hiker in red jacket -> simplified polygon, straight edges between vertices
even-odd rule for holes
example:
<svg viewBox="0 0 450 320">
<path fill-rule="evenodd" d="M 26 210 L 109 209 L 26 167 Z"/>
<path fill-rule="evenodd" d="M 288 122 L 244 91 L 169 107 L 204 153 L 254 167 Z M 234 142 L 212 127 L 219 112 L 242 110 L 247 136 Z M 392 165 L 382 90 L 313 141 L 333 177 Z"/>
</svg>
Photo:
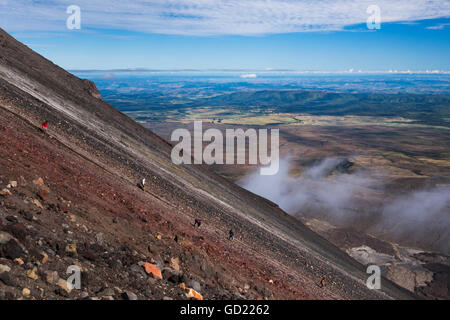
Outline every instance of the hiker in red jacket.
<svg viewBox="0 0 450 320">
<path fill-rule="evenodd" d="M 46 120 L 44 120 L 41 125 L 40 131 L 45 134 L 47 133 L 48 121 Z"/>
<path fill-rule="evenodd" d="M 42 123 L 42 128 L 44 129 L 48 127 L 48 121 L 46 120 L 45 119 Z"/>
</svg>

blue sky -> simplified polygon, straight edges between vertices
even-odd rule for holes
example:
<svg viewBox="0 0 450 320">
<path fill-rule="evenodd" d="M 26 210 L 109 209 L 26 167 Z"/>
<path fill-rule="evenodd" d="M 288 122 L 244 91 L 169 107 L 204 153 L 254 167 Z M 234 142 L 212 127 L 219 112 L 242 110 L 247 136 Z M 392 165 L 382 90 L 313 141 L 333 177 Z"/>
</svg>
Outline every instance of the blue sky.
<svg viewBox="0 0 450 320">
<path fill-rule="evenodd" d="M 395 1 L 367 1 L 339 0 L 333 1 L 251 0 L 245 1 L 203 0 L 189 1 L 185 0 L 163 1 L 158 0 L 58 1 L 0 0 L 0 26 L 21 41 L 57 64 L 67 69 L 111 69 L 134 68 L 169 69 L 282 69 L 332 71 L 355 70 L 371 71 L 380 70 L 450 70 L 450 1 L 399 0 Z M 66 26 L 66 9 L 72 3 L 81 8 L 81 30 L 69 30 Z M 381 30 L 369 30 L 365 22 L 370 15 L 366 10 L 369 5 L 375 3 L 380 7 Z"/>
</svg>

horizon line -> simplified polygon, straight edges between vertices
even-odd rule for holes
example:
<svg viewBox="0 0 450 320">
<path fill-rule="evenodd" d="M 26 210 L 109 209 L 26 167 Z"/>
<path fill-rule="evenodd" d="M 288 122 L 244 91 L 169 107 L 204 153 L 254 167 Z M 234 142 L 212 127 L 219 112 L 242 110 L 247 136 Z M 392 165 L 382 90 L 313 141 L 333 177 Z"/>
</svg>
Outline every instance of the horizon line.
<svg viewBox="0 0 450 320">
<path fill-rule="evenodd" d="M 119 69 L 65 69 L 69 72 L 80 73 L 141 73 L 149 72 L 152 73 L 170 72 L 168 73 L 196 72 L 203 73 L 208 72 L 253 73 L 282 73 L 305 74 L 381 74 L 450 74 L 450 70 L 427 69 L 423 70 L 398 70 L 394 69 L 384 70 L 356 70 L 352 68 L 345 70 L 307 70 L 285 69 L 274 69 L 270 68 L 264 69 L 224 69 L 220 68 L 214 69 L 199 69 L 191 68 L 169 69 L 139 68 L 123 68 Z"/>
</svg>

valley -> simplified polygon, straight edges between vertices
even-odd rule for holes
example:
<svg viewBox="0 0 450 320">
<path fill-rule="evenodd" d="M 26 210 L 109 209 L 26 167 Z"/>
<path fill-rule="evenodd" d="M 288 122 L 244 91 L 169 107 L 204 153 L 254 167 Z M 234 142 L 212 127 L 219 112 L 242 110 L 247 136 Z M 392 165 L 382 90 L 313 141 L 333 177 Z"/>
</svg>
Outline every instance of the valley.
<svg viewBox="0 0 450 320">
<path fill-rule="evenodd" d="M 426 295 L 436 294 L 443 299 L 448 297 L 446 286 L 449 280 L 449 250 L 448 215 L 450 208 L 448 200 L 435 200 L 447 203 L 434 215 L 412 224 L 406 214 L 404 224 L 396 218 L 386 218 L 386 204 L 423 190 L 443 190 L 448 197 L 450 182 L 450 158 L 449 147 L 450 135 L 448 130 L 423 126 L 397 127 L 374 122 L 369 125 L 352 123 L 328 125 L 292 125 L 286 124 L 280 127 L 280 153 L 282 159 L 289 159 L 281 163 L 288 166 L 288 174 L 282 176 L 280 184 L 275 180 L 257 180 L 256 185 L 267 185 L 267 189 L 256 186 L 253 191 L 249 178 L 257 175 L 255 165 L 212 165 L 213 170 L 230 180 L 278 204 L 289 213 L 294 215 L 310 228 L 332 242 L 364 264 L 380 263 L 378 255 L 387 255 L 388 259 L 383 262 L 385 274 L 410 290 L 421 292 Z M 299 177 L 305 172 L 329 158 L 347 159 L 352 165 L 342 172 L 335 172 L 314 184 Z M 191 128 L 185 120 L 179 122 L 149 123 L 144 125 L 169 141 L 172 130 L 182 127 Z M 283 190 L 283 182 L 287 179 L 298 179 L 305 187 L 292 183 L 299 190 Z M 238 126 L 211 122 L 204 124 L 205 128 L 217 128 L 224 132 L 228 128 L 234 128 Z M 338 196 L 335 203 L 328 203 L 328 194 L 346 192 L 350 194 Z M 289 193 L 286 197 L 271 191 L 274 187 Z M 300 199 L 295 206 L 285 201 L 292 196 Z M 426 217 L 429 206 L 425 205 L 420 213 Z M 427 282 L 414 281 L 424 275 L 429 278 Z M 441 265 L 440 270 L 436 273 L 436 265 Z M 248 125 L 243 128 L 261 128 Z M 326 193 L 318 197 L 313 194 Z M 266 128 L 278 128 L 274 125 Z"/>
<path fill-rule="evenodd" d="M 450 208 L 450 129 L 447 115 L 450 110 L 445 78 L 440 77 L 437 82 L 442 81 L 441 91 L 437 93 L 430 90 L 420 76 L 410 78 L 410 86 L 398 91 L 403 83 L 385 75 L 386 87 L 380 92 L 368 94 L 363 79 L 369 85 L 373 78 L 366 76 L 361 78 L 353 92 L 346 92 L 336 83 L 331 92 L 294 90 L 294 83 L 304 85 L 305 78 L 286 78 L 284 84 L 268 77 L 258 81 L 235 83 L 232 79 L 214 78 L 204 79 L 192 77 L 186 82 L 176 82 L 177 76 L 147 80 L 153 82 L 152 91 L 140 78 L 124 81 L 120 77 L 112 82 L 121 87 L 137 81 L 140 85 L 139 91 L 112 90 L 110 82 L 103 95 L 137 122 L 169 141 L 174 130 L 182 127 L 192 131 L 194 121 L 202 121 L 204 129 L 212 128 L 219 129 L 225 135 L 226 129 L 280 129 L 281 173 L 280 177 L 263 179 L 256 174 L 257 168 L 251 165 L 210 165 L 214 171 L 229 180 L 277 204 L 285 211 L 365 265 L 372 263 L 382 265 L 384 275 L 411 291 L 427 297 L 447 298 L 450 278 L 449 216 Z M 311 79 L 318 86 L 332 78 L 324 76 Z M 319 171 L 330 163 L 334 163 L 339 170 Z M 248 145 L 235 153 L 248 157 Z M 317 175 L 318 169 L 320 176 L 313 178 L 307 176 L 312 172 Z M 351 78 L 347 77 L 344 83 L 351 83 Z M 169 78 L 172 85 L 166 86 Z"/>
</svg>

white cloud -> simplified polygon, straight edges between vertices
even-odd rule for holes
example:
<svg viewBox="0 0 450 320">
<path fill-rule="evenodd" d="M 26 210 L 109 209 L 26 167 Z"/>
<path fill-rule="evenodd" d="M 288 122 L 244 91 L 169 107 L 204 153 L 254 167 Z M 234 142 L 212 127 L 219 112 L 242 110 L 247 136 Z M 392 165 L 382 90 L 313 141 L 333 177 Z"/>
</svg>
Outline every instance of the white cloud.
<svg viewBox="0 0 450 320">
<path fill-rule="evenodd" d="M 243 74 L 239 77 L 244 78 L 255 78 L 258 76 L 255 74 Z"/>
<path fill-rule="evenodd" d="M 75 3 L 82 9 L 82 27 L 111 28 L 153 33 L 197 35 L 252 35 L 309 31 L 321 31 L 340 30 L 347 26 L 366 22 L 368 15 L 365 11 L 370 4 L 377 4 L 381 9 L 381 22 L 406 21 L 450 17 L 450 0 L 442 0 L 332 0 L 220 0 L 107 0 L 103 1 L 81 0 L 52 0 L 44 1 L 22 0 L 0 0 L 0 25 L 8 31 L 53 31 L 65 29 L 66 7 Z"/>
<path fill-rule="evenodd" d="M 448 26 L 450 26 L 450 24 L 448 23 L 442 23 L 444 24 L 440 24 L 435 26 L 431 26 L 427 27 L 427 29 L 436 30 L 441 30 Z"/>
</svg>

